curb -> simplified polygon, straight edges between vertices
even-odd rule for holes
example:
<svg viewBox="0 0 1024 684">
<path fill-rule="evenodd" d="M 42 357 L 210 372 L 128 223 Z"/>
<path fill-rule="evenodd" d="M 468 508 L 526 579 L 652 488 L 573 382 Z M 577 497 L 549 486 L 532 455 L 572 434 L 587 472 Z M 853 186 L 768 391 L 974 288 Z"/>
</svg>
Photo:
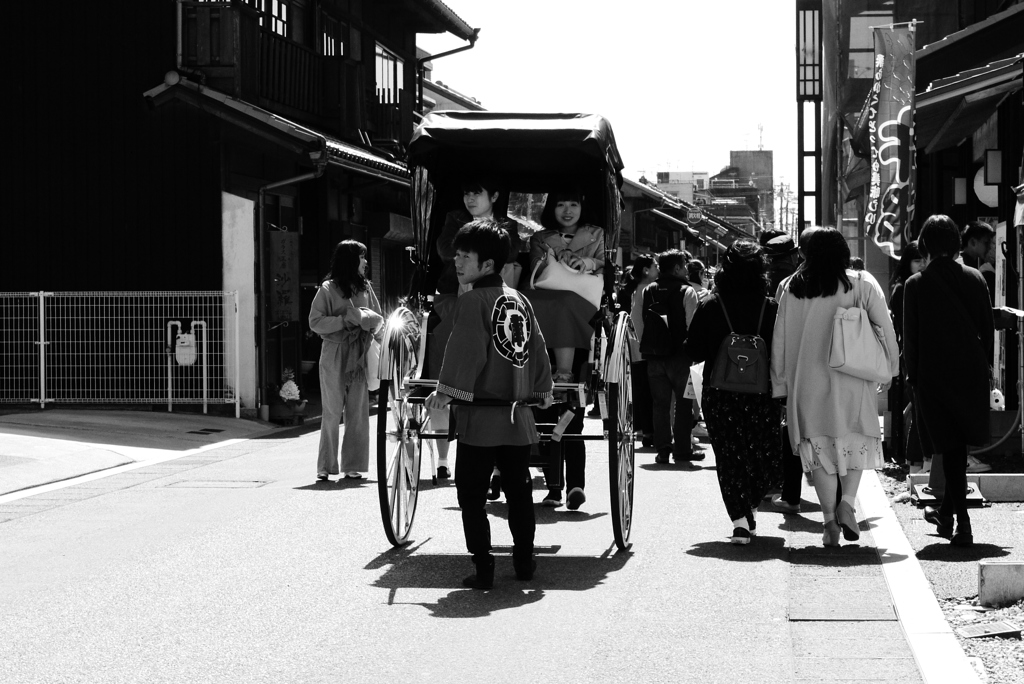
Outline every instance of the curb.
<svg viewBox="0 0 1024 684">
<path fill-rule="evenodd" d="M 870 471 L 872 475 L 863 478 L 858 494 L 861 520 L 869 519 L 883 573 L 898 619 L 921 675 L 926 684 L 943 684 L 949 682 L 964 684 L 981 684 L 981 679 L 970 663 L 960 644 L 946 620 L 917 559 L 915 552 L 903 531 L 875 471 Z"/>
</svg>

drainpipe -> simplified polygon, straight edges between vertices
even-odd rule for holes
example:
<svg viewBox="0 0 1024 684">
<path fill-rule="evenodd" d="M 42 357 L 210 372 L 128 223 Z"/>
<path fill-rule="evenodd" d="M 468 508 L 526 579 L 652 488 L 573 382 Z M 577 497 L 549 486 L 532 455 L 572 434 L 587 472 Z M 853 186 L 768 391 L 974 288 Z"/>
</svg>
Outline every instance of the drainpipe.
<svg viewBox="0 0 1024 684">
<path fill-rule="evenodd" d="M 479 35 L 480 29 L 474 29 L 473 34 L 469 39 L 469 44 L 465 46 L 433 55 L 429 55 L 423 58 L 417 60 L 418 98 L 418 111 L 422 116 L 423 110 L 423 98 L 424 66 L 426 62 L 441 58 L 474 48 Z"/>
<path fill-rule="evenodd" d="M 264 250 L 265 216 L 265 196 L 267 191 L 277 188 L 321 177 L 326 167 L 328 158 L 326 138 L 319 136 L 320 150 L 310 151 L 309 155 L 315 166 L 316 170 L 260 186 L 258 191 L 257 218 L 257 252 L 256 257 L 258 266 L 259 292 L 257 307 L 259 323 L 259 356 L 258 363 L 259 373 L 257 389 L 257 401 L 260 419 L 267 420 L 269 416 L 269 403 L 266 399 L 266 347 L 267 341 L 266 280 Z"/>
</svg>

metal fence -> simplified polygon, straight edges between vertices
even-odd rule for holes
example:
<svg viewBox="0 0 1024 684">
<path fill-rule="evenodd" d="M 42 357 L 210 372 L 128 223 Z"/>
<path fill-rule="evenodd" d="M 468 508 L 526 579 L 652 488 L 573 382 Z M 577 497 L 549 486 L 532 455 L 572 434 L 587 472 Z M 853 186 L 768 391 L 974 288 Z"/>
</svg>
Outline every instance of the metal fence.
<svg viewBox="0 0 1024 684">
<path fill-rule="evenodd" d="M 195 291 L 191 292 L 0 292 L 0 403 L 143 404 L 193 404 L 234 403 L 237 417 L 240 408 L 237 388 L 239 369 L 237 292 Z"/>
</svg>

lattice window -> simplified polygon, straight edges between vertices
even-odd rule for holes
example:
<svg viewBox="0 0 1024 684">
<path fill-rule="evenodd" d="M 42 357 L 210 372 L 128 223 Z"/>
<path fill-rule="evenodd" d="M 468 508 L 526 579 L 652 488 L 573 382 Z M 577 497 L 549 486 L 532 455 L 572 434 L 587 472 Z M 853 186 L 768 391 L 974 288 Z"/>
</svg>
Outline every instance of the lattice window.
<svg viewBox="0 0 1024 684">
<path fill-rule="evenodd" d="M 286 37 L 290 34 L 288 33 L 289 15 L 289 3 L 285 0 L 266 0 L 265 5 L 265 10 L 268 18 L 271 31 L 279 35 Z"/>
<path fill-rule="evenodd" d="M 330 57 L 344 57 L 346 52 L 345 40 L 347 32 L 347 26 L 342 22 L 335 19 L 324 13 L 321 13 L 321 54 Z"/>
<path fill-rule="evenodd" d="M 384 104 L 398 104 L 404 81 L 404 64 L 402 59 L 382 45 L 377 42 L 376 47 L 376 92 L 378 101 Z"/>
</svg>

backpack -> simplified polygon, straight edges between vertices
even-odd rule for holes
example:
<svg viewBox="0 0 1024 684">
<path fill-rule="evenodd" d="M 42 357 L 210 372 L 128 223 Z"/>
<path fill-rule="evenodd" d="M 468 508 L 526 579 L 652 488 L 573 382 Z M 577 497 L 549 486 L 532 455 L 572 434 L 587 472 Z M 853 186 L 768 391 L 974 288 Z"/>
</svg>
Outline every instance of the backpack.
<svg viewBox="0 0 1024 684">
<path fill-rule="evenodd" d="M 722 297 L 719 292 L 718 299 L 730 331 L 719 346 L 710 380 L 710 386 L 717 389 L 746 394 L 768 394 L 770 390 L 770 355 L 765 341 L 756 333 L 760 331 L 767 299 L 763 301 L 755 335 L 741 335 L 736 333 L 730 320 Z"/>
<path fill-rule="evenodd" d="M 672 292 L 668 289 L 656 282 L 646 287 L 642 294 L 643 299 L 642 314 L 644 329 L 640 345 L 640 352 L 646 356 L 671 356 L 673 352 L 673 342 L 668 322 L 669 307 L 668 302 Z"/>
</svg>

